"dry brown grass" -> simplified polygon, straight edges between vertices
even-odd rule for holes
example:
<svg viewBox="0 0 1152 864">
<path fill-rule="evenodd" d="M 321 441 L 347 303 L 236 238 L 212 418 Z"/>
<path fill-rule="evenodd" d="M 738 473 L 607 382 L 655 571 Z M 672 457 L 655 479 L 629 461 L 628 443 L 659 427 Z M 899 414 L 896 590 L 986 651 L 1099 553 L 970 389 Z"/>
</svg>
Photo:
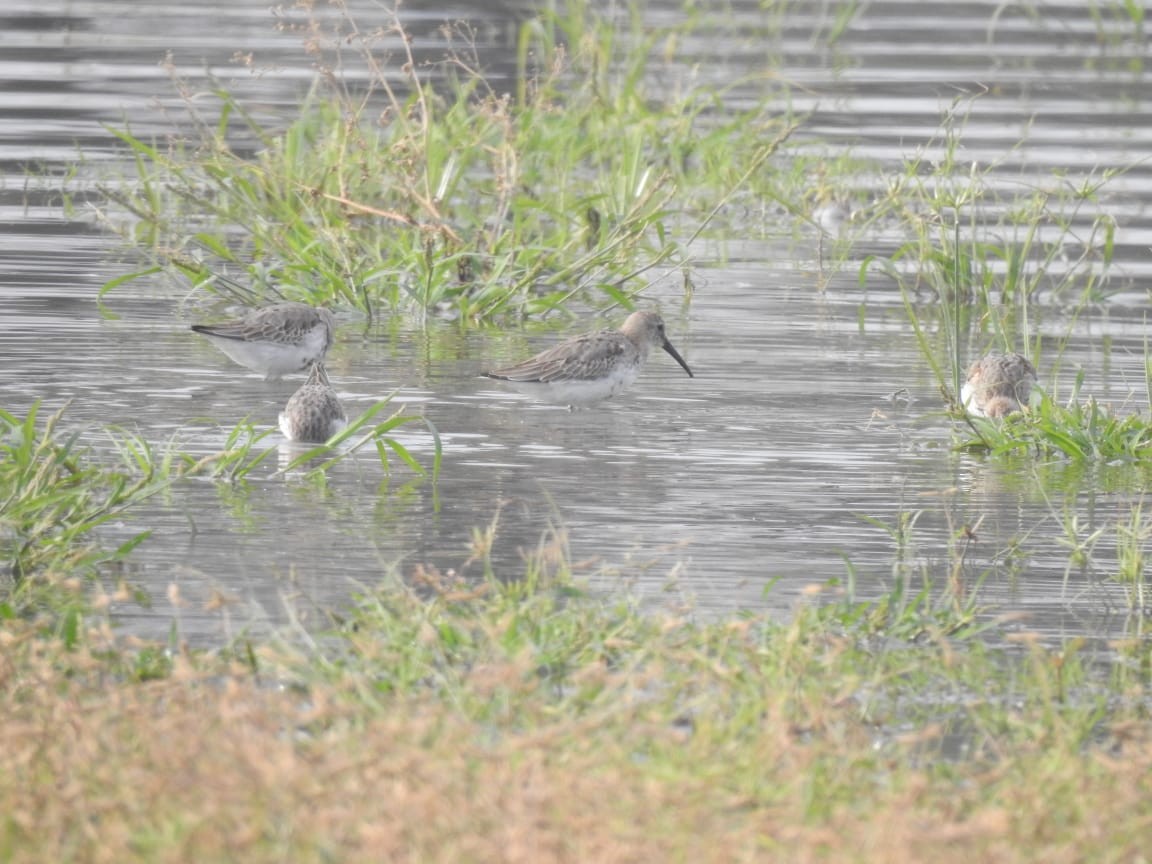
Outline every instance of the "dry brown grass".
<svg viewBox="0 0 1152 864">
<path fill-rule="evenodd" d="M 913 767 L 931 728 L 882 750 L 850 705 L 825 705 L 820 728 L 803 730 L 769 712 L 735 736 L 702 717 L 693 729 L 669 720 L 653 702 L 633 699 L 635 673 L 598 673 L 613 699 L 584 714 L 542 712 L 528 723 L 477 723 L 447 700 L 430 696 L 365 700 L 365 680 L 342 678 L 302 689 L 270 687 L 238 668 L 197 670 L 183 660 L 169 678 L 140 684 L 109 676 L 105 657 L 72 651 L 8 630 L 0 663 L 0 695 L 6 708 L 0 727 L 0 859 L 13 862 L 408 861 L 600 862 L 683 861 L 1142 861 L 1152 830 L 1152 725 L 1136 720 L 1115 732 L 1108 751 L 1054 752 L 1042 740 L 992 761 Z M 524 679 L 522 664 L 510 660 L 474 671 L 476 691 L 492 691 Z"/>
</svg>

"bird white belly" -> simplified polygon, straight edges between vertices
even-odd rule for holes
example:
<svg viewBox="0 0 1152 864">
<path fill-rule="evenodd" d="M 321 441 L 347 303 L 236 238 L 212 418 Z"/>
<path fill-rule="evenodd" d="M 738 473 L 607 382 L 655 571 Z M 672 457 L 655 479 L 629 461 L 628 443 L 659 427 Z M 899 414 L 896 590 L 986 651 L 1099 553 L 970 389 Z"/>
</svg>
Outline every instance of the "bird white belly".
<svg viewBox="0 0 1152 864">
<path fill-rule="evenodd" d="M 604 377 L 592 379 L 561 379 L 549 382 L 509 382 L 517 389 L 526 394 L 545 401 L 581 407 L 592 405 L 610 398 L 631 386 L 638 376 L 639 366 L 632 364 L 622 364 L 615 367 Z"/>
<path fill-rule="evenodd" d="M 273 379 L 300 371 L 321 357 L 326 340 L 326 331 L 322 325 L 317 325 L 307 332 L 301 340 L 295 343 L 282 341 L 262 340 L 242 340 L 217 337 L 205 333 L 217 347 L 237 363 Z"/>
<path fill-rule="evenodd" d="M 960 396 L 961 405 L 971 413 L 977 416 L 983 416 L 983 412 L 979 408 L 976 402 L 975 395 L 975 389 L 969 383 L 965 382 L 962 386 Z"/>
</svg>

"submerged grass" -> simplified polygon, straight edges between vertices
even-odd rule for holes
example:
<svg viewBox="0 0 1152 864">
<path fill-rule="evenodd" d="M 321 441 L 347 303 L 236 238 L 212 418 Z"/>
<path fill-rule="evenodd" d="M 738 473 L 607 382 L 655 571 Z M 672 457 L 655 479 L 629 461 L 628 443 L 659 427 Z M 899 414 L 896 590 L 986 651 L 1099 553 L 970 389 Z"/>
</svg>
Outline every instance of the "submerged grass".
<svg viewBox="0 0 1152 864">
<path fill-rule="evenodd" d="M 1122 645 L 1111 668 L 1101 673 L 1076 642 L 1054 649 L 1017 630 L 1016 647 L 998 651 L 932 626 L 912 641 L 859 625 L 867 604 L 801 606 L 783 623 L 752 614 L 706 622 L 590 595 L 571 577 L 563 534 L 545 539 L 518 579 L 483 577 L 487 532 L 478 532 L 474 553 L 455 575 L 420 566 L 364 592 L 327 636 L 241 644 L 225 655 L 176 653 L 165 666 L 96 626 L 69 652 L 4 623 L 0 686 L 7 709 L 0 727 L 0 852 L 6 860 L 408 860 L 443 861 L 828 860 L 1055 861 L 1140 859 L 1146 834 L 1152 758 L 1147 642 Z"/>
<path fill-rule="evenodd" d="M 327 470 L 370 444 L 374 447 L 381 468 L 388 474 L 391 470 L 393 456 L 421 477 L 438 481 L 442 457 L 442 445 L 438 431 L 428 418 L 403 415 L 402 407 L 382 421 L 374 422 L 378 415 L 391 406 L 393 394 L 368 408 L 330 439 L 322 444 L 309 445 L 281 442 L 271 446 L 260 446 L 277 433 L 272 429 L 259 430 L 247 422 L 238 424 L 229 432 L 223 450 L 199 458 L 179 452 L 178 476 L 207 476 L 232 482 L 244 481 L 274 456 L 287 456 L 274 474 L 293 473 L 307 465 L 306 474 L 314 478 L 324 474 Z M 392 435 L 395 430 L 414 422 L 424 424 L 429 431 L 432 443 L 431 464 L 426 468 L 407 447 Z M 149 454 L 142 451 L 139 456 L 142 463 L 147 461 Z"/>
<path fill-rule="evenodd" d="M 80 431 L 61 431 L 64 408 L 43 419 L 38 402 L 22 417 L 0 409 L 0 619 L 28 617 L 43 611 L 69 642 L 75 639 L 83 597 L 84 582 L 113 571 L 152 532 L 143 530 L 111 549 L 100 541 L 100 527 L 131 515 L 133 509 L 183 480 L 205 477 L 231 484 L 242 484 L 282 448 L 259 446 L 268 435 L 243 422 L 231 430 L 222 450 L 201 457 L 182 451 L 174 441 L 159 449 L 135 432 L 112 428 L 106 429 L 114 459 L 101 458 L 79 443 Z M 303 473 L 315 481 L 336 464 L 370 443 L 376 450 L 380 466 L 389 473 L 393 457 L 435 485 L 438 478 L 441 454 L 439 434 L 426 420 L 434 446 L 431 464 L 426 467 L 392 434 L 399 427 L 419 419 L 396 412 L 381 422 L 377 417 L 391 404 L 389 399 L 376 403 L 326 444 L 292 450 L 285 464 L 268 474 Z M 122 585 L 121 590 L 132 596 L 131 588 Z"/>
</svg>

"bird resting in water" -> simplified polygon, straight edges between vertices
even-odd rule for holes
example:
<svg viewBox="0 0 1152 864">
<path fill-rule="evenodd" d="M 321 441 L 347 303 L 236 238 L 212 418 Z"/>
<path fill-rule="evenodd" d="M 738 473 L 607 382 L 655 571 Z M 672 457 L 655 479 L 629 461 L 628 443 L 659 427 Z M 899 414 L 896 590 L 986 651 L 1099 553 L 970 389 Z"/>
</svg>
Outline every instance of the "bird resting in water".
<svg viewBox="0 0 1152 864">
<path fill-rule="evenodd" d="M 972 415 L 991 418 L 1000 418 L 1019 411 L 1029 403 L 1031 389 L 1037 379 L 1036 370 L 1030 361 L 1019 353 L 992 353 L 972 363 L 968 371 L 966 380 L 961 389 L 961 403 Z"/>
<path fill-rule="evenodd" d="M 307 380 L 292 396 L 279 416 L 279 426 L 283 434 L 291 441 L 314 443 L 324 443 L 347 426 L 347 419 L 336 392 L 330 383 L 323 363 L 317 362 L 312 365 Z"/>
</svg>

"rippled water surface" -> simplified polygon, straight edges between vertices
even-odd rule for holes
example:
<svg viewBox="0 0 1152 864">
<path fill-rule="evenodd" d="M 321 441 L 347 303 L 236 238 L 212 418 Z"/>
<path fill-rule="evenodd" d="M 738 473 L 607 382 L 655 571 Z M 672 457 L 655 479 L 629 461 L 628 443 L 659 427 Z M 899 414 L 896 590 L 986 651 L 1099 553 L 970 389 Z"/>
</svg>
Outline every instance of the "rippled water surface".
<svg viewBox="0 0 1152 864">
<path fill-rule="evenodd" d="M 445 460 L 437 489 L 400 468 L 388 479 L 368 452 L 333 467 L 326 489 L 264 471 L 246 492 L 192 481 L 111 530 L 112 540 L 149 526 L 155 533 L 130 559 L 131 577 L 155 599 L 151 609 L 125 606 L 118 616 L 137 632 L 161 636 L 177 614 L 184 634 L 199 641 L 340 605 L 357 586 L 424 564 L 464 567 L 473 530 L 499 519 L 494 560 L 512 572 L 551 526 L 563 526 L 576 567 L 601 591 L 639 590 L 654 603 L 690 602 L 700 609 L 789 609 L 806 588 L 854 571 L 862 594 L 883 591 L 899 564 L 942 577 L 964 526 L 978 526 L 964 572 L 1005 608 L 1034 612 L 1030 625 L 1051 633 L 1114 633 L 1128 626 L 1110 552 L 1100 548 L 1087 566 L 1070 571 L 1062 531 L 1067 513 L 1079 513 L 1086 531 L 1119 519 L 1141 483 L 1115 480 L 1124 468 L 984 460 L 951 451 L 950 422 L 893 284 L 877 274 L 861 285 L 853 264 L 830 277 L 820 262 L 828 242 L 804 219 L 765 200 L 771 231 L 701 242 L 690 302 L 676 279 L 660 280 L 646 296 L 663 311 L 671 339 L 698 374 L 691 380 L 665 355 L 654 356 L 634 390 L 598 409 L 573 413 L 532 403 L 477 375 L 490 365 L 529 355 L 559 338 L 555 329 L 462 334 L 448 322 L 399 321 L 375 328 L 345 312 L 328 368 L 353 414 L 389 393 L 442 432 Z M 228 311 L 159 281 L 127 286 L 107 298 L 115 318 L 100 317 L 95 298 L 100 285 L 133 267 L 84 203 L 65 213 L 58 190 L 80 188 L 72 173 L 83 150 L 82 179 L 119 152 L 106 126 L 129 122 L 137 134 L 171 135 L 187 120 L 169 75 L 203 83 L 206 69 L 266 117 L 290 119 L 314 75 L 291 16 L 257 4 L 9 1 L 0 12 L 0 387 L 4 407 L 20 414 L 37 398 L 56 408 L 98 448 L 109 446 L 103 423 L 134 428 L 150 441 L 208 454 L 245 417 L 269 427 L 298 382 L 266 383 L 238 368 L 187 329 L 189 322 Z M 1075 233 L 1106 212 L 1117 223 L 1110 298 L 1070 316 L 1077 288 L 1034 314 L 1047 345 L 1066 339 L 1059 369 L 1042 369 L 1043 382 L 1065 390 L 1082 370 L 1085 394 L 1144 406 L 1145 303 L 1150 269 L 1148 80 L 1142 64 L 1148 46 L 1117 18 L 1102 21 L 1075 3 L 1050 3 L 1027 17 L 993 3 L 869 3 L 828 47 L 840 3 L 802 4 L 781 23 L 754 4 L 729 4 L 743 37 L 710 38 L 707 28 L 682 47 L 699 77 L 729 83 L 732 111 L 785 84 L 792 109 L 811 114 L 793 141 L 795 154 L 865 157 L 893 170 L 914 153 L 931 162 L 945 154 L 942 119 L 963 98 L 960 161 L 992 166 L 991 181 L 1010 188 L 1049 185 L 1060 171 L 1070 187 L 1122 168 L 1070 221 Z M 438 57 L 437 27 L 445 17 L 473 19 L 492 79 L 501 81 L 520 11 L 461 3 L 450 8 L 403 7 L 417 57 Z M 851 255 L 891 252 L 900 241 L 877 226 Z M 420 459 L 431 458 L 431 436 L 415 423 L 399 435 Z M 891 526 L 919 513 L 904 547 L 871 519 Z M 890 179 L 883 170 L 859 177 L 859 191 L 879 194 Z M 649 4 L 653 27 L 678 19 L 676 4 Z M 238 600 L 223 611 L 205 612 L 203 601 L 218 591 Z M 991 344 L 976 327 L 969 349 Z M 173 584 L 186 603 L 171 606 Z M 378 6 L 358 12 L 370 24 Z"/>
</svg>

